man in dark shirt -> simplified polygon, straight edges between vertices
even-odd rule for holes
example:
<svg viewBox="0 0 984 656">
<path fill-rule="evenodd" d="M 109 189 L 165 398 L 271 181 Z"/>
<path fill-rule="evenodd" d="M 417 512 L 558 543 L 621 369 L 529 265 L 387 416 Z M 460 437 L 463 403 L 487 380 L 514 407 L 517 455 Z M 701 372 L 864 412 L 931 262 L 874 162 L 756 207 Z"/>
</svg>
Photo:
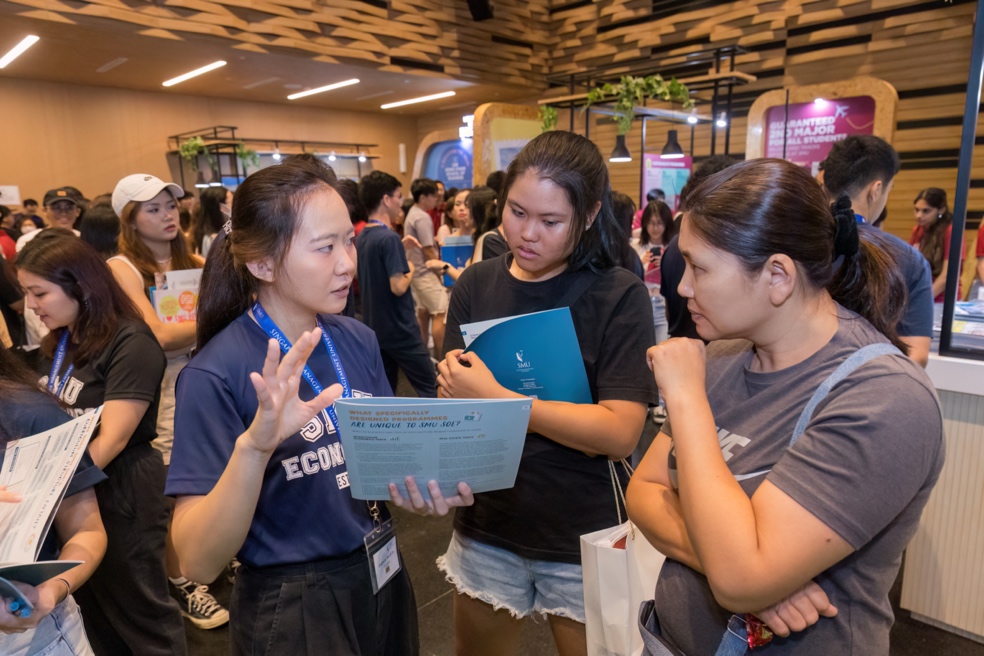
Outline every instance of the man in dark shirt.
<svg viewBox="0 0 984 656">
<path fill-rule="evenodd" d="M 869 219 L 874 221 L 884 209 L 896 175 L 900 169 L 900 159 L 893 147 L 883 140 L 872 135 L 854 135 L 834 143 L 824 163 L 823 184 L 832 201 L 844 192 L 850 196 L 853 209 L 861 230 L 878 230 L 867 223 Z M 932 336 L 933 308 L 932 279 L 928 263 L 920 252 L 894 235 L 882 233 L 886 239 L 892 255 L 907 280 L 908 300 L 904 316 L 898 327 L 899 336 L 910 348 L 909 356 L 925 368 L 927 363 Z"/>
<path fill-rule="evenodd" d="M 386 374 L 392 389 L 396 390 L 398 369 L 402 369 L 419 396 L 436 398 L 436 376 L 434 366 L 423 342 L 416 318 L 413 301 L 409 291 L 414 267 L 407 259 L 405 247 L 421 247 L 413 237 L 400 238 L 391 228 L 392 223 L 402 212 L 403 197 L 399 180 L 381 171 L 374 171 L 362 178 L 359 191 L 360 197 L 369 214 L 366 226 L 356 239 L 357 265 L 362 303 L 362 320 L 376 333 Z"/>
</svg>

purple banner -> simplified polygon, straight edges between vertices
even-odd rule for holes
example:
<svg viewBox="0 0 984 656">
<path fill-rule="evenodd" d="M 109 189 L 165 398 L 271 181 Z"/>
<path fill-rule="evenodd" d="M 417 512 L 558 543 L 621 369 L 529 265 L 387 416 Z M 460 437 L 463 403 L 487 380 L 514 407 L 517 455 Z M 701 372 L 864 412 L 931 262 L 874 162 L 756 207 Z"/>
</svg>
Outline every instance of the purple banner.
<svg viewBox="0 0 984 656">
<path fill-rule="evenodd" d="M 788 125 L 784 126 L 785 107 L 781 105 L 772 107 L 766 112 L 766 156 L 785 159 L 810 169 L 816 175 L 819 163 L 825 159 L 833 143 L 854 134 L 872 134 L 874 125 L 875 103 L 872 97 L 862 96 L 829 100 L 820 99 L 808 103 L 790 104 L 788 108 Z M 783 153 L 785 131 L 785 158 Z"/>
</svg>

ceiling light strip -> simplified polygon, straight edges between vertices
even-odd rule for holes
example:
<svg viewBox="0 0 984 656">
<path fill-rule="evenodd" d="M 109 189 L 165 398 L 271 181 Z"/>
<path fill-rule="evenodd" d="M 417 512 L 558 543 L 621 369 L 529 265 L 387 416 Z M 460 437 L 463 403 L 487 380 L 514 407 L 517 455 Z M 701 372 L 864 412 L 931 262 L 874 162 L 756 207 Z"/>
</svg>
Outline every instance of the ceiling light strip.
<svg viewBox="0 0 984 656">
<path fill-rule="evenodd" d="M 12 49 L 3 56 L 0 60 L 0 69 L 4 68 L 39 40 L 39 36 L 31 35 L 26 37 Z"/>
<path fill-rule="evenodd" d="M 423 102 L 450 97 L 456 95 L 454 91 L 450 91 L 441 93 L 415 98 L 392 103 L 381 105 L 381 109 L 388 109 Z"/>
<path fill-rule="evenodd" d="M 360 83 L 360 79 L 350 79 L 344 81 L 305 91 L 289 95 L 287 98 L 291 100 L 297 99 L 321 93 Z"/>
<path fill-rule="evenodd" d="M 168 87 L 173 86 L 187 80 L 211 71 L 226 65 L 226 62 L 221 60 L 192 71 L 164 82 L 161 86 Z"/>
</svg>

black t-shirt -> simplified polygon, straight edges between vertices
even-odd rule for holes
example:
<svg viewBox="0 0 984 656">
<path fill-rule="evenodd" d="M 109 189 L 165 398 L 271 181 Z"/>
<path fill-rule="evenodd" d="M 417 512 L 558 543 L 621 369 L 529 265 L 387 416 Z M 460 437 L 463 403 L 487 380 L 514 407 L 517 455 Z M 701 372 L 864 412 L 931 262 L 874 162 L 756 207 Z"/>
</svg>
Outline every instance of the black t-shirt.
<svg viewBox="0 0 984 656">
<path fill-rule="evenodd" d="M 685 337 L 695 339 L 701 339 L 687 307 L 687 300 L 678 295 L 677 288 L 684 275 L 686 264 L 679 248 L 678 235 L 673 237 L 664 249 L 660 265 L 661 277 L 660 294 L 665 300 L 668 323 L 668 333 L 670 337 Z"/>
<path fill-rule="evenodd" d="M 0 463 L 3 459 L 3 450 L 7 440 L 23 438 L 49 430 L 69 421 L 71 417 L 61 408 L 53 398 L 42 393 L 25 390 L 5 395 L 0 401 Z M 105 474 L 96 466 L 86 451 L 82 457 L 64 495 L 66 498 L 92 487 L 106 478 Z M 49 531 L 38 557 L 38 561 L 53 560 L 57 559 L 60 548 L 59 540 L 54 531 Z"/>
<path fill-rule="evenodd" d="M 367 225 L 356 239 L 357 262 L 362 306 L 362 321 L 375 331 L 381 349 L 385 350 L 405 346 L 421 340 L 420 330 L 417 324 L 413 300 L 409 290 L 400 297 L 393 294 L 390 287 L 390 280 L 392 276 L 409 272 L 406 253 L 399 235 L 384 226 Z"/>
<path fill-rule="evenodd" d="M 475 506 L 457 509 L 454 527 L 465 536 L 532 559 L 580 564 L 579 535 L 616 525 L 618 519 L 607 457 L 592 457 L 531 432 L 528 437 L 514 488 L 476 495 Z M 646 350 L 655 343 L 651 303 L 645 286 L 636 276 L 619 267 L 600 272 L 592 284 L 570 307 L 593 400 L 625 400 L 654 405 L 657 399 L 655 382 L 645 360 Z M 460 325 L 469 323 L 553 309 L 574 282 L 589 272 L 566 272 L 543 282 L 522 282 L 509 273 L 512 255 L 476 263 L 465 270 L 452 291 L 444 349 L 464 348 Z"/>
<path fill-rule="evenodd" d="M 492 259 L 509 252 L 509 247 L 503 236 L 499 233 L 497 229 L 492 229 L 483 241 L 482 254 L 482 260 L 487 260 Z"/>
<path fill-rule="evenodd" d="M 150 403 L 129 441 L 127 448 L 151 442 L 155 438 L 161 382 L 166 364 L 164 352 L 148 326 L 141 320 L 121 319 L 111 342 L 101 353 L 82 367 L 75 367 L 61 394 L 61 400 L 70 406 L 72 415 L 78 416 L 111 400 L 138 400 Z M 47 385 L 52 359 L 44 357 L 39 364 L 42 387 Z M 58 376 L 64 375 L 73 359 L 73 353 L 70 347 Z"/>
</svg>

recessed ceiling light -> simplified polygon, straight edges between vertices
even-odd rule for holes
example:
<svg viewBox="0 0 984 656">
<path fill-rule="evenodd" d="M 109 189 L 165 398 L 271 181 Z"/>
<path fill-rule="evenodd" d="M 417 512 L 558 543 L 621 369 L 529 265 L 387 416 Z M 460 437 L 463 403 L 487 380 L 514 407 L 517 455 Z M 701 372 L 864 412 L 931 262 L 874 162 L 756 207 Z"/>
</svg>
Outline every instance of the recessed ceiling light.
<svg viewBox="0 0 984 656">
<path fill-rule="evenodd" d="M 292 100 L 301 98 L 320 93 L 325 92 L 352 85 L 357 84 L 361 81 L 354 78 L 348 80 L 320 87 L 289 95 L 288 99 Z"/>
<path fill-rule="evenodd" d="M 119 57 L 108 62 L 97 69 L 96 70 L 97 73 L 105 73 L 119 66 L 128 61 L 128 58 L 124 57 Z"/>
<path fill-rule="evenodd" d="M 388 109 L 418 103 L 449 97 L 456 95 L 454 91 L 450 91 L 441 93 L 415 98 L 392 103 L 381 105 L 381 109 Z"/>
<path fill-rule="evenodd" d="M 0 69 L 4 68 L 39 40 L 39 36 L 31 35 L 26 37 L 12 49 L 3 56 L 0 60 Z"/>
<path fill-rule="evenodd" d="M 226 65 L 226 62 L 221 60 L 192 71 L 164 82 L 161 86 L 168 87 L 178 84 L 187 80 L 211 71 Z"/>
</svg>

